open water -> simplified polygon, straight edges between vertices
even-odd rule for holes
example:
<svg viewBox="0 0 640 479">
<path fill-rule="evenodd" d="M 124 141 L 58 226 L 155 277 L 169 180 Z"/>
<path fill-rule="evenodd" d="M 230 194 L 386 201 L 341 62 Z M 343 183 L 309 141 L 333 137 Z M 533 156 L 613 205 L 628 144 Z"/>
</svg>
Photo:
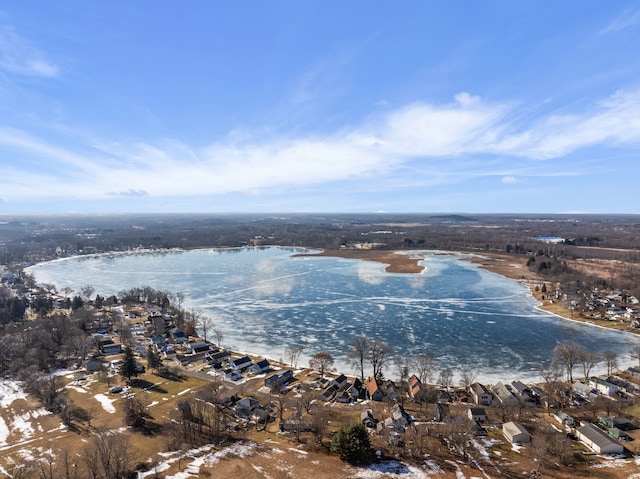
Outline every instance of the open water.
<svg viewBox="0 0 640 479">
<path fill-rule="evenodd" d="M 449 367 L 458 373 L 464 369 L 475 371 L 478 378 L 487 381 L 537 378 L 535 366 L 550 360 L 554 346 L 569 338 L 596 352 L 612 349 L 619 352 L 621 363 L 632 363 L 627 353 L 639 339 L 628 334 L 561 319 L 538 309 L 526 286 L 483 270 L 461 259 L 462 255 L 448 255 L 416 250 L 426 268 L 422 274 L 390 274 L 384 272 L 384 265 L 365 261 L 318 257 L 291 257 L 307 250 L 271 247 L 219 250 L 194 250 L 76 257 L 37 265 L 30 269 L 38 282 L 53 283 L 60 289 L 67 286 L 77 291 L 90 284 L 102 297 L 142 285 L 185 295 L 184 307 L 202 310 L 224 333 L 223 345 L 234 350 L 251 352 L 277 359 L 286 358 L 285 349 L 293 344 L 305 347 L 300 364 L 319 351 L 329 352 L 336 360 L 336 366 L 343 372 L 354 373 L 347 360 L 349 345 L 356 334 L 388 342 L 395 354 L 406 356 L 426 352 L 436 358 L 439 368 Z M 395 372 L 391 367 L 386 374 L 394 378 Z"/>
</svg>

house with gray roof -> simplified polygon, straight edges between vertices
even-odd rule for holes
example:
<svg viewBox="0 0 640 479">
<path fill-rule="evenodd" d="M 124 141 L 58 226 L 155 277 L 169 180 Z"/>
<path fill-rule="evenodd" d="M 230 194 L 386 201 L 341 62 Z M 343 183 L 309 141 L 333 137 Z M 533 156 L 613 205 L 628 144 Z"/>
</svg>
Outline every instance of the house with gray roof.
<svg viewBox="0 0 640 479">
<path fill-rule="evenodd" d="M 471 395 L 475 404 L 480 405 L 485 405 L 490 406 L 493 398 L 492 394 L 487 389 L 485 386 L 477 382 L 470 384 L 469 388 Z"/>
<path fill-rule="evenodd" d="M 501 405 L 508 406 L 513 406 L 518 404 L 518 399 L 503 383 L 499 382 L 492 386 L 491 391 L 496 399 Z"/>
<path fill-rule="evenodd" d="M 588 423 L 576 429 L 577 436 L 580 441 L 596 453 L 601 454 L 620 454 L 624 451 L 624 447 L 619 443 L 613 439 L 605 432 L 594 425 Z"/>
</svg>

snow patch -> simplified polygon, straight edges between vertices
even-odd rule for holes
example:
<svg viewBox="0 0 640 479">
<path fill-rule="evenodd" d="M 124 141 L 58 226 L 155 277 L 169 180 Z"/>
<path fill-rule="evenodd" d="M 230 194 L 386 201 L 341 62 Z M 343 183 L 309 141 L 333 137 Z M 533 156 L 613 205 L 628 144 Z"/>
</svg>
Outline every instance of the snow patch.
<svg viewBox="0 0 640 479">
<path fill-rule="evenodd" d="M 21 388 L 19 383 L 16 381 L 6 380 L 2 380 L 0 383 L 0 408 L 6 408 L 12 404 L 16 400 L 20 399 L 24 399 L 28 396 Z"/>
<path fill-rule="evenodd" d="M 116 400 L 115 399 L 111 399 L 106 396 L 107 395 L 101 394 L 97 394 L 93 397 L 99 402 L 100 402 L 102 406 L 105 411 L 111 414 L 115 414 L 116 410 L 112 403 Z"/>
<path fill-rule="evenodd" d="M 391 461 L 384 461 L 370 465 L 365 469 L 357 469 L 351 477 L 355 479 L 382 479 L 388 475 L 391 474 L 398 476 L 402 479 L 429 479 L 430 477 L 428 473 L 416 467 L 407 465 L 398 461 L 389 460 Z M 435 472 L 433 469 L 431 472 Z"/>
</svg>

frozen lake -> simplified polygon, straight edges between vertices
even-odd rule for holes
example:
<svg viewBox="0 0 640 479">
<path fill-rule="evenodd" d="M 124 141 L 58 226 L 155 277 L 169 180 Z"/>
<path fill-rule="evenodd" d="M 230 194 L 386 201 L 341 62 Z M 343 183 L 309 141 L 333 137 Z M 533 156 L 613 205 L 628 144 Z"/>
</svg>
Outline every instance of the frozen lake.
<svg viewBox="0 0 640 479">
<path fill-rule="evenodd" d="M 484 381 L 536 378 L 535 365 L 549 360 L 555 345 L 567 339 L 576 340 L 595 353 L 610 349 L 620 352 L 621 363 L 632 363 L 627 353 L 639 339 L 628 334 L 565 320 L 536 309 L 536 303 L 524 285 L 480 269 L 468 262 L 459 260 L 463 255 L 445 255 L 427 251 L 412 252 L 424 258 L 425 271 L 420 274 L 387 274 L 381 264 L 363 261 L 321 257 L 291 257 L 303 249 L 271 247 L 222 250 L 195 250 L 77 257 L 33 266 L 30 270 L 38 282 L 54 283 L 59 289 L 68 286 L 77 291 L 89 284 L 103 297 L 142 285 L 185 295 L 185 307 L 201 310 L 225 333 L 224 345 L 234 350 L 252 352 L 272 358 L 286 358 L 285 347 L 295 344 L 305 347 L 301 363 L 319 351 L 330 352 L 340 370 L 353 373 L 346 356 L 353 337 L 361 334 L 387 342 L 395 354 L 412 355 L 427 352 L 436 359 L 440 368 L 449 367 L 456 371 L 471 369 Z M 394 376 L 394 370 L 388 370 L 387 375 Z"/>
</svg>

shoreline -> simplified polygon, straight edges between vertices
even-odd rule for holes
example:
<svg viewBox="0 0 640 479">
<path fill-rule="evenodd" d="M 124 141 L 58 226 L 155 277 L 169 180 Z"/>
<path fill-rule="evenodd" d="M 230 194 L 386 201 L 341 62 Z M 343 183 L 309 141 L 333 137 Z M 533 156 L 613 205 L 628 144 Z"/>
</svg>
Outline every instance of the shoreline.
<svg viewBox="0 0 640 479">
<path fill-rule="evenodd" d="M 527 258 L 521 258 L 499 253 L 484 252 L 478 253 L 461 251 L 459 252 L 445 252 L 441 254 L 455 254 L 459 253 L 470 255 L 459 259 L 475 264 L 479 268 L 523 284 L 527 286 L 532 297 L 538 302 L 537 309 L 555 316 L 561 319 L 582 323 L 597 327 L 624 332 L 636 336 L 640 336 L 640 331 L 629 329 L 624 323 L 586 318 L 581 313 L 575 312 L 564 306 L 561 302 L 550 299 L 547 294 L 536 291 L 536 287 L 549 282 L 527 268 L 526 263 Z M 412 274 L 422 273 L 426 268 L 418 263 L 424 258 L 409 254 L 414 250 L 403 252 L 398 250 L 334 249 L 327 249 L 317 253 L 305 253 L 292 255 L 295 257 L 311 257 L 315 256 L 332 257 L 370 261 L 386 264 L 385 272 L 389 273 Z"/>
<path fill-rule="evenodd" d="M 460 260 L 469 262 L 484 270 L 523 284 L 527 286 L 532 297 L 538 302 L 537 309 L 553 315 L 561 319 L 583 323 L 602 328 L 628 333 L 634 336 L 640 336 L 640 330 L 630 330 L 625 324 L 620 322 L 587 318 L 565 307 L 561 302 L 550 299 L 547 294 L 537 291 L 535 287 L 549 282 L 527 268 L 526 263 L 527 259 L 494 252 L 475 252 L 463 251 L 451 252 L 428 250 L 442 254 L 465 254 Z M 291 254 L 291 257 L 330 257 L 374 262 L 386 265 L 384 271 L 391 274 L 422 274 L 427 268 L 419 263 L 425 258 L 418 254 L 419 250 L 336 249 L 316 249 L 303 246 L 292 247 L 276 246 L 284 248 L 304 249 L 308 252 Z M 190 248 L 175 248 L 145 249 L 96 253 L 59 258 L 35 263 L 24 269 L 27 271 L 39 265 L 85 257 L 96 257 L 108 255 L 122 255 L 160 253 L 177 253 L 192 250 L 201 250 L 234 249 L 222 247 L 192 247 Z"/>
<path fill-rule="evenodd" d="M 387 265 L 383 271 L 389 273 L 414 274 L 422 273 L 425 269 L 425 266 L 420 265 L 419 262 L 422 258 L 413 257 L 396 250 L 353 249 L 326 249 L 316 253 L 298 253 L 291 256 L 294 257 L 330 257 L 348 259 L 354 259 L 364 261 L 370 261 L 380 263 Z"/>
</svg>

